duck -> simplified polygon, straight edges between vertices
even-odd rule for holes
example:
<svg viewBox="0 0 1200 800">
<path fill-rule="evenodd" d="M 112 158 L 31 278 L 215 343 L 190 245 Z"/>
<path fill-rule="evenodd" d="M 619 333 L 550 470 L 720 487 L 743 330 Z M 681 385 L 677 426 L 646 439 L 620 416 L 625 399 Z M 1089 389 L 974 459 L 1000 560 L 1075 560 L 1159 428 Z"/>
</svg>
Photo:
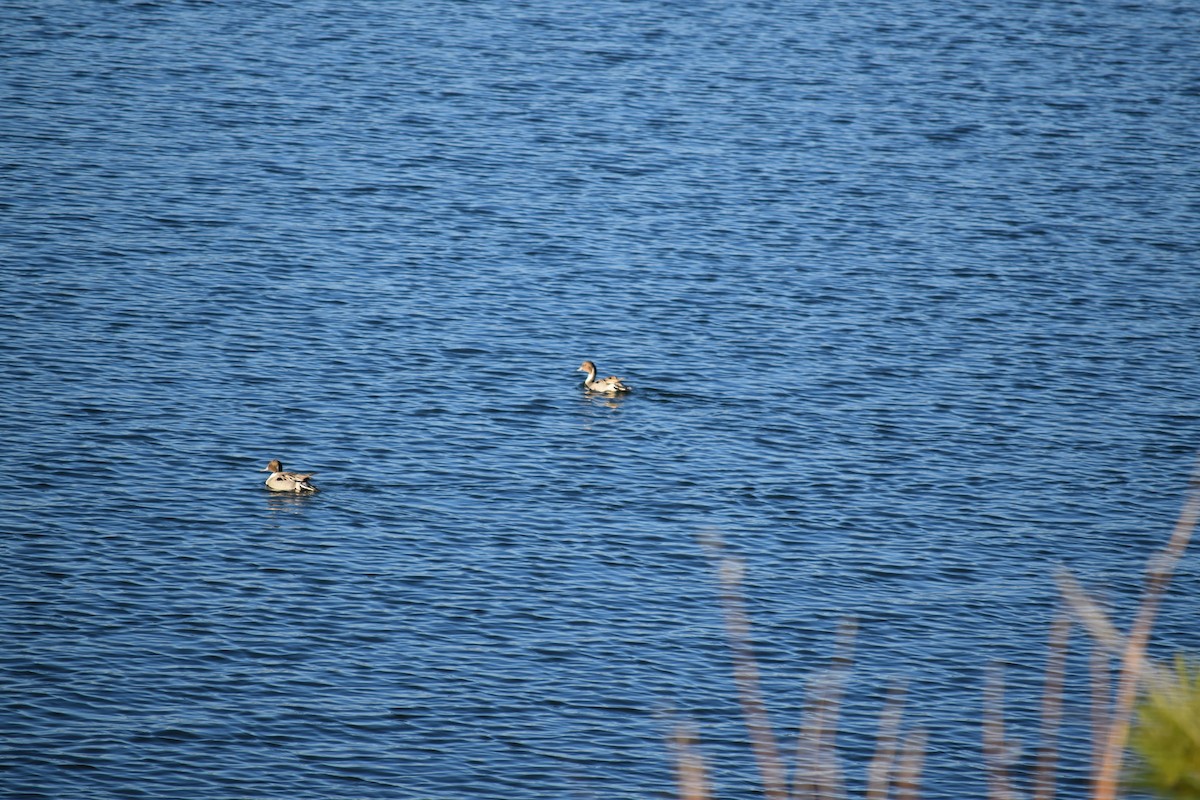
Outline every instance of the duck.
<svg viewBox="0 0 1200 800">
<path fill-rule="evenodd" d="M 631 387 L 625 384 L 621 378 L 614 376 L 598 379 L 596 377 L 597 368 L 591 360 L 585 360 L 578 369 L 587 373 L 584 383 L 585 388 L 591 391 L 610 394 L 626 392 L 630 391 Z"/>
<path fill-rule="evenodd" d="M 272 460 L 261 472 L 271 472 L 265 483 L 268 489 L 277 492 L 289 492 L 300 493 L 317 491 L 317 487 L 308 480 L 314 473 L 303 474 L 292 472 L 285 472 L 279 460 Z"/>
</svg>

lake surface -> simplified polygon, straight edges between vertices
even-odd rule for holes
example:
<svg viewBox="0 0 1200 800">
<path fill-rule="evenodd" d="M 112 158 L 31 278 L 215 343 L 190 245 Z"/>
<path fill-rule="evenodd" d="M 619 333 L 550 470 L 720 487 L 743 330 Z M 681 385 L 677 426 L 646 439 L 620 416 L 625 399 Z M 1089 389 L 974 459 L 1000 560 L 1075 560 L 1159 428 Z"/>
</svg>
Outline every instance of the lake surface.
<svg viewBox="0 0 1200 800">
<path fill-rule="evenodd" d="M 1167 540 L 1198 445 L 1200 7 L 1188 2 L 562 2 L 9 2 L 1 4 L 0 439 L 4 444 L 0 795 L 16 798 L 668 798 L 674 793 L 669 735 L 675 719 L 694 723 L 720 798 L 752 798 L 756 779 L 734 690 L 707 534 L 746 561 L 745 594 L 768 705 L 786 743 L 802 720 L 806 688 L 830 663 L 840 619 L 855 616 L 861 627 L 840 737 L 850 788 L 860 790 L 886 688 L 908 682 L 908 725 L 929 731 L 924 798 L 983 796 L 978 720 L 987 665 L 1006 664 L 1012 734 L 1033 736 L 1058 570 L 1069 568 L 1128 622 L 1147 558 Z M 1181 564 L 1155 630 L 1155 655 L 1200 651 L 1200 565 L 1194 552 Z M 1087 759 L 1086 640 L 1074 635 L 1062 774 L 1077 795 Z M 317 474 L 315 496 L 270 495 L 259 472 L 270 458 Z M 586 396 L 575 368 L 587 357 L 636 386 L 617 400 Z"/>
</svg>

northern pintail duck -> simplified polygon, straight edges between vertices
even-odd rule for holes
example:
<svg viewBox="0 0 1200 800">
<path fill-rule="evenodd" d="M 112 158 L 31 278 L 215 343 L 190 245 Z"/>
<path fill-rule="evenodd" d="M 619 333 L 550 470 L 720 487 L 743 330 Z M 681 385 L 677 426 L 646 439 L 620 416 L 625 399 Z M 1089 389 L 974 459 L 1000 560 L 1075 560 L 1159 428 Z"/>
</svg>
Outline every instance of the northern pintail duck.
<svg viewBox="0 0 1200 800">
<path fill-rule="evenodd" d="M 265 482 L 268 489 L 277 492 L 289 492 L 300 493 L 317 491 L 317 487 L 308 481 L 314 473 L 303 474 L 292 472 L 284 472 L 280 460 L 273 460 L 261 471 L 272 473 Z"/>
<path fill-rule="evenodd" d="M 600 379 L 596 379 L 596 366 L 591 360 L 585 360 L 578 369 L 587 373 L 584 384 L 587 389 L 595 392 L 612 394 L 630 391 L 631 387 L 625 384 L 620 377 L 612 376 Z"/>
</svg>

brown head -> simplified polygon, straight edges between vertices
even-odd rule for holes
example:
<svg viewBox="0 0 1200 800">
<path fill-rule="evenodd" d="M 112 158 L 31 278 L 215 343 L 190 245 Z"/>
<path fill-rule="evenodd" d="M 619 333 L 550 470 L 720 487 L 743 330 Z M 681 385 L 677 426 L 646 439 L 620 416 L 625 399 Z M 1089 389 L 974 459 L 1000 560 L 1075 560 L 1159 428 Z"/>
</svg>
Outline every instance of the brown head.
<svg viewBox="0 0 1200 800">
<path fill-rule="evenodd" d="M 592 361 L 586 359 L 576 371 L 596 372 L 596 367 Z"/>
<path fill-rule="evenodd" d="M 283 470 L 280 460 L 272 460 L 264 469 L 259 471 L 275 473 L 284 471 Z"/>
</svg>

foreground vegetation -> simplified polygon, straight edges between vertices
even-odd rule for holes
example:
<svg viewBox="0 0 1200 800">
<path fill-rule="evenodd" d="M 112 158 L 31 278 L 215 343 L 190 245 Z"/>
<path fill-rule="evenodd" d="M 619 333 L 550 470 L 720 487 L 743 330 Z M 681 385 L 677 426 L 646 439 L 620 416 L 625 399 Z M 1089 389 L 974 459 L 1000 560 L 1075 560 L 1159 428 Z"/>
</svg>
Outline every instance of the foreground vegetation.
<svg viewBox="0 0 1200 800">
<path fill-rule="evenodd" d="M 1131 779 L 1132 785 L 1165 797 L 1180 800 L 1200 800 L 1200 664 L 1190 663 L 1181 656 L 1176 659 L 1174 673 L 1169 679 L 1151 687 L 1137 710 L 1137 719 L 1131 737 L 1131 746 L 1139 758 Z"/>
<path fill-rule="evenodd" d="M 1148 561 L 1145 585 L 1134 621 L 1127 635 L 1120 632 L 1083 587 L 1069 573 L 1058 576 L 1063 608 L 1051 625 L 1036 769 L 1027 792 L 1018 792 L 1006 767 L 1012 743 L 1006 738 L 1002 674 L 994 669 L 983 691 L 984 715 L 981 734 L 989 800 L 1007 800 L 1027 796 L 1035 800 L 1052 800 L 1056 790 L 1058 736 L 1069 633 L 1076 624 L 1085 628 L 1096 646 L 1091 669 L 1093 761 L 1091 767 L 1091 800 L 1115 800 L 1122 789 L 1146 791 L 1171 800 L 1200 800 L 1200 666 L 1178 657 L 1173 670 L 1160 667 L 1145 654 L 1160 602 L 1177 565 L 1186 550 L 1200 514 L 1200 470 L 1198 466 L 1168 544 Z M 832 800 L 846 797 L 835 741 L 842 686 L 850 666 L 854 635 L 853 622 L 842 626 L 832 666 L 823 680 L 809 689 L 808 710 L 790 766 L 782 756 L 762 695 L 741 592 L 742 563 L 723 552 L 717 539 L 704 541 L 717 566 L 726 631 L 733 658 L 734 678 L 764 797 L 768 800 Z M 875 754 L 868 767 L 866 800 L 918 800 L 926 736 L 923 731 L 903 728 L 904 690 L 894 688 L 881 714 Z M 705 762 L 688 727 L 680 725 L 674 737 L 680 800 L 713 800 Z M 1130 749 L 1135 757 L 1132 767 L 1124 761 Z"/>
</svg>

